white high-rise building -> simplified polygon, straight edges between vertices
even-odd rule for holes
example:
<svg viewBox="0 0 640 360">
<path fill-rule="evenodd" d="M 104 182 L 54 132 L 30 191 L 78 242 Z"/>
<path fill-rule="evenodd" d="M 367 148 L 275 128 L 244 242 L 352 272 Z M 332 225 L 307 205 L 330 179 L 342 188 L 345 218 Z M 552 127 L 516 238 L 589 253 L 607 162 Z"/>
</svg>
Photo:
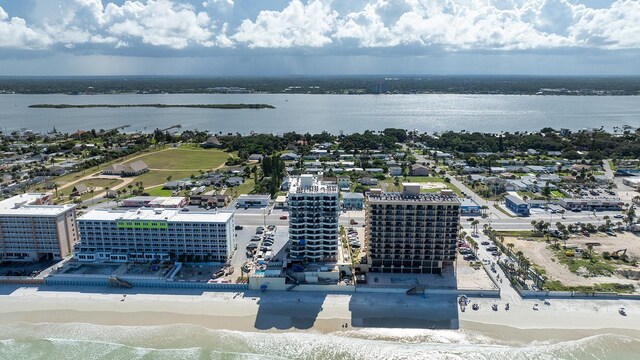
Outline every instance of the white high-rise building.
<svg viewBox="0 0 640 360">
<path fill-rule="evenodd" d="M 290 184 L 288 201 L 289 209 L 289 259 L 310 262 L 323 262 L 336 261 L 338 250 L 338 234 L 339 200 L 337 185 L 323 182 L 312 175 L 305 174 L 298 177 L 290 177 Z"/>
<path fill-rule="evenodd" d="M 115 210 L 97 209 L 89 212 L 78 219 L 80 240 L 75 249 L 76 258 L 81 261 L 107 260 L 124 262 L 130 261 L 174 260 L 183 261 L 212 261 L 225 262 L 233 251 L 235 243 L 235 225 L 233 212 L 189 212 L 178 209 L 158 209 L 141 208 L 136 210 Z"/>
<path fill-rule="evenodd" d="M 76 217 L 76 210 L 75 205 L 49 205 L 52 197 L 51 193 L 29 193 L 18 195 L 0 202 L 0 261 L 37 261 L 41 259 L 62 259 L 71 253 L 73 245 L 77 240 Z"/>
</svg>

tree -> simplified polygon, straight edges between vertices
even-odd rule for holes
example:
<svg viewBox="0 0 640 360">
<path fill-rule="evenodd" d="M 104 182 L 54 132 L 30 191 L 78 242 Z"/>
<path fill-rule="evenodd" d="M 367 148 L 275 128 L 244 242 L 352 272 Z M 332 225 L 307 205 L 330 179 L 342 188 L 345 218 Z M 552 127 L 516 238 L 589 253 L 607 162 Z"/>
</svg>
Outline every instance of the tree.
<svg viewBox="0 0 640 360">
<path fill-rule="evenodd" d="M 472 226 L 474 230 L 473 232 L 476 236 L 478 233 L 478 228 L 479 222 L 478 220 L 474 220 L 473 222 L 472 220 L 471 226 Z"/>
</svg>

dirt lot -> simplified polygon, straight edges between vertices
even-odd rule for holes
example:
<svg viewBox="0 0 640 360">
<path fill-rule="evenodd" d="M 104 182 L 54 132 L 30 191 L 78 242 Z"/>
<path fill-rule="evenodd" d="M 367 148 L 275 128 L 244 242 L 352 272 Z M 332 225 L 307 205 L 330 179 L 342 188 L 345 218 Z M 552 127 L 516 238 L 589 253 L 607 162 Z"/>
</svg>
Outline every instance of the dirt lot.
<svg viewBox="0 0 640 360">
<path fill-rule="evenodd" d="M 587 277 L 571 272 L 566 265 L 559 262 L 556 258 L 552 250 L 548 249 L 548 244 L 544 241 L 531 241 L 521 238 L 507 237 L 504 244 L 515 243 L 514 252 L 522 251 L 529 260 L 543 268 L 546 272 L 546 276 L 551 280 L 557 280 L 568 286 L 589 286 L 600 283 L 615 283 L 640 285 L 640 281 L 625 278 L 620 275 Z M 632 259 L 636 259 L 640 260 L 640 237 L 628 232 L 626 233 L 620 233 L 615 237 L 611 237 L 603 234 L 593 235 L 589 237 L 578 236 L 570 238 L 567 242 L 567 246 L 576 245 L 588 251 L 586 243 L 599 243 L 602 245 L 593 247 L 594 254 L 601 254 L 605 251 L 612 252 L 626 248 L 628 256 Z M 640 277 L 640 268 L 609 262 L 608 263 L 618 270 L 625 270 L 636 273 Z"/>
</svg>

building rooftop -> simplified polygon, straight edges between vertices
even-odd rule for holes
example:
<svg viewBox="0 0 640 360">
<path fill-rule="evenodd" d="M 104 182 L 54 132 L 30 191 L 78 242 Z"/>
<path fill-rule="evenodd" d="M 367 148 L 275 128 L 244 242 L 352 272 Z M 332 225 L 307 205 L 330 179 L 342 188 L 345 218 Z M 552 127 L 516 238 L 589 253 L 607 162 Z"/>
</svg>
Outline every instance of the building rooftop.
<svg viewBox="0 0 640 360">
<path fill-rule="evenodd" d="M 26 194 L 17 195 L 5 200 L 0 201 L 0 216 L 57 216 L 75 207 L 75 205 L 48 205 L 49 198 L 51 197 L 51 193 L 24 193 Z"/>
<path fill-rule="evenodd" d="M 320 180 L 316 177 L 310 174 L 304 174 L 297 177 L 293 176 L 288 179 L 290 179 L 289 192 L 292 193 L 315 193 L 338 194 L 338 188 L 335 183 L 327 183 Z"/>
<path fill-rule="evenodd" d="M 342 193 L 343 200 L 344 199 L 364 199 L 364 195 L 362 193 L 344 192 L 346 193 Z"/>
<path fill-rule="evenodd" d="M 157 209 L 141 208 L 136 210 L 108 209 L 97 209 L 89 211 L 77 220 L 84 221 L 88 220 L 95 221 L 139 220 L 143 220 L 175 222 L 195 222 L 222 223 L 226 222 L 233 217 L 233 212 L 227 211 L 211 212 L 183 211 L 176 209 Z"/>
<path fill-rule="evenodd" d="M 422 193 L 418 195 L 414 194 L 397 193 L 369 192 L 366 197 L 371 201 L 404 201 L 427 202 L 443 202 L 460 203 L 459 198 L 455 195 L 443 195 L 436 193 Z"/>
<path fill-rule="evenodd" d="M 266 200 L 264 199 L 270 200 L 271 198 L 272 197 L 268 194 L 242 194 L 237 198 L 240 200 L 252 200 L 250 199 L 257 200 Z"/>
</svg>

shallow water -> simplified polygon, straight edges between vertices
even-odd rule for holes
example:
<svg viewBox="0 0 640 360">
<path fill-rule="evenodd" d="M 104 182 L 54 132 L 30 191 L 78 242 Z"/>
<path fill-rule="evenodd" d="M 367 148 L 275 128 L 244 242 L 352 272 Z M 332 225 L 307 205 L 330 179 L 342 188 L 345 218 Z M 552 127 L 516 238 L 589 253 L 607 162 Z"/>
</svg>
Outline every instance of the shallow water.
<svg viewBox="0 0 640 360">
<path fill-rule="evenodd" d="M 190 325 L 178 325 L 147 327 L 108 326 L 84 324 L 18 324 L 0 327 L 0 359 L 359 359 L 591 359 L 636 359 L 640 351 L 640 341 L 625 336 L 606 334 L 587 337 L 575 341 L 537 342 L 520 345 L 510 345 L 470 331 L 440 330 L 368 329 L 342 331 L 326 334 L 308 332 L 278 333 L 212 330 Z"/>
</svg>

